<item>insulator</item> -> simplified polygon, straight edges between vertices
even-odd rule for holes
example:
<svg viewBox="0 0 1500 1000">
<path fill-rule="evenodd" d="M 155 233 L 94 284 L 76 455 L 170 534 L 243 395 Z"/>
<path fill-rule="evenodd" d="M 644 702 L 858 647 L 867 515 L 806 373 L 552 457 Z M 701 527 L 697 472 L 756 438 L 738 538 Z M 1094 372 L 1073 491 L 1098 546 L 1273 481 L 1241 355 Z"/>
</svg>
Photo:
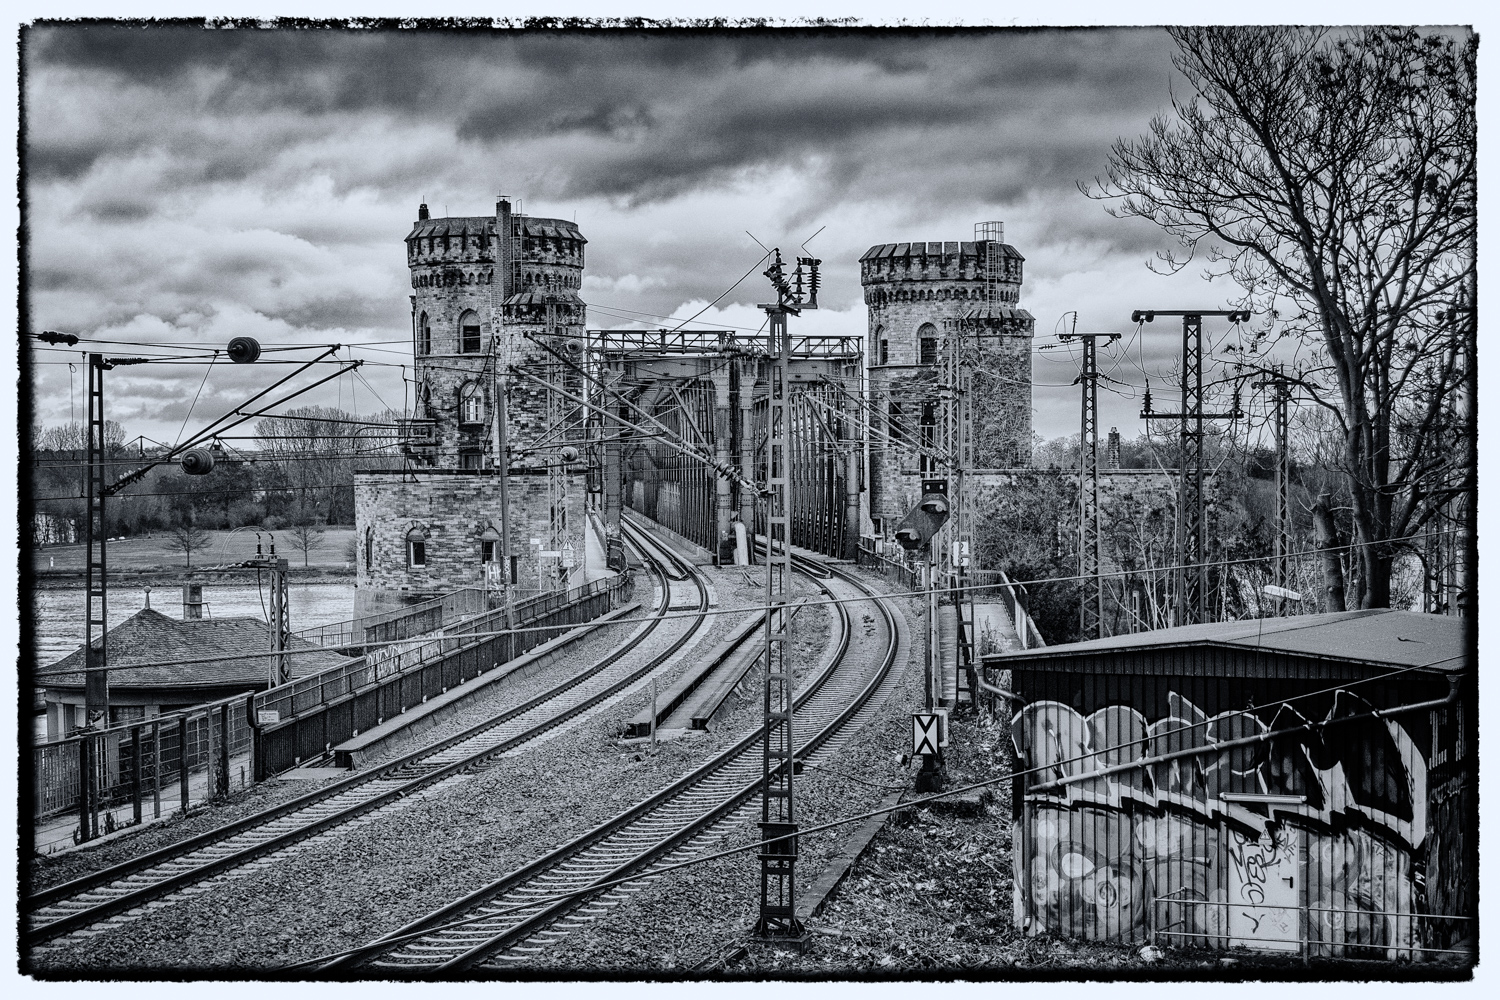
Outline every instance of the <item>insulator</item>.
<svg viewBox="0 0 1500 1000">
<path fill-rule="evenodd" d="M 238 364 L 253 363 L 260 357 L 261 347 L 256 339 L 249 337 L 236 337 L 229 342 L 228 349 L 228 355 L 231 361 Z"/>
<path fill-rule="evenodd" d="M 576 355 L 584 353 L 585 345 L 582 339 L 576 338 L 570 338 L 565 341 L 565 346 L 567 353 Z"/>
<path fill-rule="evenodd" d="M 194 448 L 181 455 L 180 465 L 184 473 L 190 475 L 205 475 L 212 471 L 215 465 L 215 456 L 211 450 L 200 448 Z"/>
<path fill-rule="evenodd" d="M 572 463 L 577 461 L 580 456 L 579 450 L 575 446 L 567 445 L 560 448 L 560 454 L 564 462 Z"/>
</svg>

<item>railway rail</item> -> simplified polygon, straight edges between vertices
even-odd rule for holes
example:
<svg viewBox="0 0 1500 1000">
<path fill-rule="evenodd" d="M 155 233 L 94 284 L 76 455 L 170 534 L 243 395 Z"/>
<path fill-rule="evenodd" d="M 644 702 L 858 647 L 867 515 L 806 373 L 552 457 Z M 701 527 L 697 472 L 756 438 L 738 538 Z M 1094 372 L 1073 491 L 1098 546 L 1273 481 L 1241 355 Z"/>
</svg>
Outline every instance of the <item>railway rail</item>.
<svg viewBox="0 0 1500 1000">
<path fill-rule="evenodd" d="M 621 693 L 666 662 L 706 627 L 707 617 L 697 617 L 665 649 L 638 666 L 620 662 L 656 630 L 675 603 L 673 582 L 684 582 L 692 589 L 698 611 L 708 611 L 709 593 L 705 579 L 692 566 L 630 528 L 630 541 L 659 582 L 662 597 L 653 615 L 624 642 L 598 660 L 543 693 L 452 736 L 268 810 L 82 878 L 35 893 L 26 900 L 25 943 L 32 948 L 44 947 L 147 904 L 184 894 L 205 881 L 294 846 L 418 792 L 424 792 L 538 738 Z"/>
<path fill-rule="evenodd" d="M 507 875 L 372 942 L 322 965 L 321 972 L 415 979 L 467 973 L 482 966 L 496 969 L 524 961 L 585 923 L 600 916 L 634 890 L 630 883 L 590 894 L 589 889 L 689 857 L 755 809 L 761 778 L 760 728 L 666 788 L 593 829 Z M 893 667 L 905 645 L 898 616 L 874 590 L 841 569 L 799 562 L 797 568 L 831 596 L 866 600 L 874 613 L 862 616 L 863 631 L 857 633 L 847 600 L 832 604 L 839 618 L 832 650 L 795 699 L 799 730 L 811 734 L 797 741 L 796 759 L 804 762 L 830 752 L 876 710 L 883 698 L 875 697 L 893 683 Z"/>
</svg>

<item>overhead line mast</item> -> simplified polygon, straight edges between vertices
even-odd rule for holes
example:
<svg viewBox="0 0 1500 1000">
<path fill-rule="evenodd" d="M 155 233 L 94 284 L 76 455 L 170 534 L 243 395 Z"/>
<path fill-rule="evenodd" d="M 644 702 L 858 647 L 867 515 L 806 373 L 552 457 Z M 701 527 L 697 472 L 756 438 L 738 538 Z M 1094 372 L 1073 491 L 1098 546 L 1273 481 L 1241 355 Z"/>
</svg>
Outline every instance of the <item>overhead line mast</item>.
<svg viewBox="0 0 1500 1000">
<path fill-rule="evenodd" d="M 1120 338 L 1118 333 L 1079 333 L 1075 332 L 1059 335 L 1063 342 L 1080 341 L 1083 351 L 1080 373 L 1074 382 L 1081 386 L 1081 422 L 1079 476 L 1079 573 L 1083 583 L 1083 599 L 1080 605 L 1080 634 L 1082 638 L 1103 638 L 1104 610 L 1101 572 L 1101 539 L 1098 491 L 1097 383 L 1099 376 L 1097 365 L 1097 340 L 1102 337 L 1109 343 Z"/>
<path fill-rule="evenodd" d="M 798 853 L 793 777 L 795 748 L 793 728 L 794 664 L 791 653 L 792 617 L 790 612 L 792 493 L 789 487 L 790 385 L 791 342 L 787 332 L 787 315 L 817 308 L 820 260 L 801 256 L 789 282 L 785 274 L 779 247 L 770 266 L 764 273 L 778 293 L 776 303 L 760 305 L 768 317 L 769 382 L 766 465 L 766 575 L 765 670 L 763 696 L 762 839 L 770 842 L 761 852 L 760 905 L 756 933 L 772 939 L 799 938 L 803 929 L 796 918 L 795 865 Z"/>
<path fill-rule="evenodd" d="M 1179 504 L 1176 538 L 1176 626 L 1205 621 L 1207 616 L 1207 575 L 1205 544 L 1205 518 L 1203 445 L 1205 420 L 1242 419 L 1237 389 L 1231 411 L 1227 413 L 1205 413 L 1203 409 L 1202 348 L 1202 320 L 1204 316 L 1225 316 L 1231 324 L 1249 321 L 1249 310 L 1213 311 L 1135 310 L 1130 321 L 1152 323 L 1156 316 L 1181 316 L 1183 321 L 1183 343 L 1181 389 L 1182 407 L 1179 413 L 1157 413 L 1151 410 L 1149 387 L 1146 392 L 1141 413 L 1142 419 L 1171 419 L 1179 422 Z"/>
</svg>

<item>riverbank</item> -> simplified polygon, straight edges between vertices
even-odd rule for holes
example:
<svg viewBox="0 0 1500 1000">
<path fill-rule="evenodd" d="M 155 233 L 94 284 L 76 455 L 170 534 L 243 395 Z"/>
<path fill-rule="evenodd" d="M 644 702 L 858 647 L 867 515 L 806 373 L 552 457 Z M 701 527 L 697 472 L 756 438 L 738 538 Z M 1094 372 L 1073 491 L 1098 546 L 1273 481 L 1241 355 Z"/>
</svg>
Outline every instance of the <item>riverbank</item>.
<svg viewBox="0 0 1500 1000">
<path fill-rule="evenodd" d="M 164 566 L 127 569 L 117 569 L 111 566 L 108 572 L 110 589 L 149 585 L 171 587 L 186 581 L 224 585 L 243 585 L 248 579 L 253 580 L 253 570 L 239 569 L 207 569 Z M 289 583 L 301 585 L 352 585 L 356 575 L 353 569 L 291 566 L 287 573 Z M 35 590 L 57 590 L 76 589 L 84 586 L 85 576 L 83 569 L 33 570 L 29 586 Z"/>
<path fill-rule="evenodd" d="M 294 531 L 286 529 L 275 531 L 244 529 L 204 531 L 206 542 L 194 545 L 190 564 L 175 537 L 166 532 L 109 539 L 106 563 L 111 586 L 177 584 L 186 579 L 213 584 L 253 580 L 253 571 L 214 569 L 274 553 L 289 562 L 288 580 L 309 583 L 326 582 L 351 583 L 354 577 L 354 530 L 352 526 L 329 526 L 316 529 L 299 544 Z M 54 544 L 30 548 L 31 585 L 41 590 L 82 586 L 87 562 L 84 544 Z"/>
</svg>

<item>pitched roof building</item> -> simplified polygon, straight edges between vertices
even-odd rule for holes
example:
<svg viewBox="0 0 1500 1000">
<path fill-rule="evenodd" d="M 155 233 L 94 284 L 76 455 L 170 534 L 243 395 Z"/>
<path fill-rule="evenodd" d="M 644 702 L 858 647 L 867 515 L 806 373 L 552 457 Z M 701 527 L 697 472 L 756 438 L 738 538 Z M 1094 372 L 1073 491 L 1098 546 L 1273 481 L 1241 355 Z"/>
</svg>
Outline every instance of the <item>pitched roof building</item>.
<svg viewBox="0 0 1500 1000">
<path fill-rule="evenodd" d="M 110 677 L 111 722 L 141 718 L 219 699 L 238 692 L 264 689 L 268 684 L 269 666 L 265 657 L 248 657 L 243 654 L 270 649 L 269 624 L 254 617 L 179 620 L 148 608 L 141 610 L 106 633 Z M 58 738 L 82 723 L 84 651 L 82 647 L 44 669 L 42 681 L 46 694 L 48 739 Z M 292 636 L 287 649 L 307 652 L 289 657 L 292 676 L 301 677 L 343 662 L 347 657 Z"/>
</svg>

